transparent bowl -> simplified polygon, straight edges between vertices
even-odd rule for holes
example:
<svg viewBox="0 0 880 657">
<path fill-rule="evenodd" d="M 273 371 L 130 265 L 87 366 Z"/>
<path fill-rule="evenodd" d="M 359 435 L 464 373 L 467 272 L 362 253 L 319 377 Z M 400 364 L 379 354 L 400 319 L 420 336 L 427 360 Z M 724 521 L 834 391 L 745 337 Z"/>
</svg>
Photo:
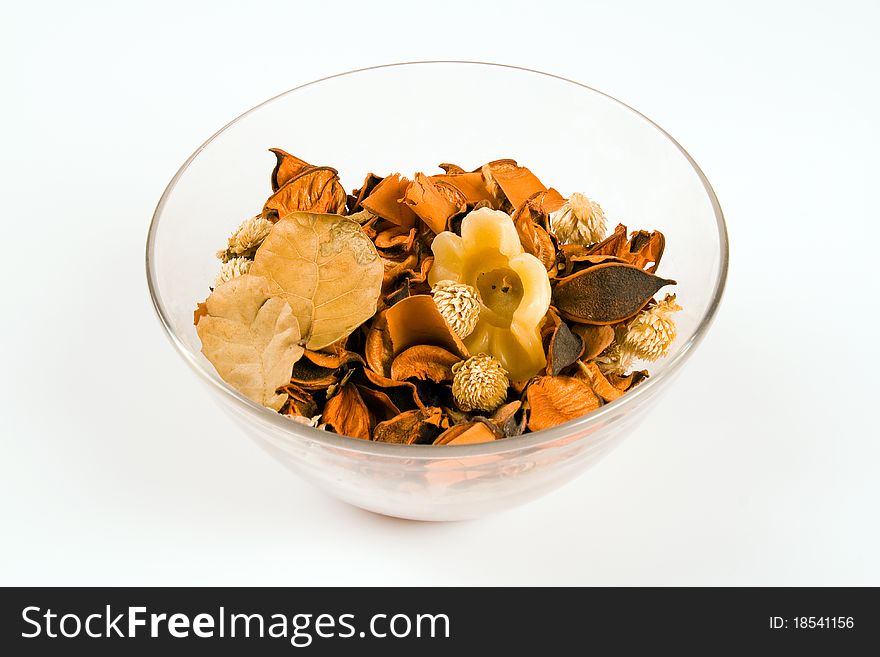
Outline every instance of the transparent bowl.
<svg viewBox="0 0 880 657">
<path fill-rule="evenodd" d="M 229 123 L 200 147 L 173 177 L 159 202 L 149 230 L 146 264 L 153 305 L 174 346 L 246 434 L 296 473 L 346 502 L 382 514 L 420 520 L 449 520 L 473 518 L 529 501 L 563 484 L 597 461 L 636 427 L 703 338 L 719 304 L 727 273 L 728 245 L 722 212 L 710 185 L 692 158 L 664 131 L 634 109 L 598 91 L 559 77 L 511 66 L 466 62 L 417 62 L 357 70 L 309 83 L 268 100 Z M 668 240 L 659 274 L 678 280 L 678 337 L 666 359 L 650 365 L 651 377 L 626 395 L 586 416 L 548 430 L 485 444 L 453 446 L 405 446 L 358 440 L 302 426 L 253 403 L 225 384 L 202 354 L 192 319 L 195 302 L 204 299 L 219 266 L 214 254 L 237 223 L 259 211 L 270 191 L 269 175 L 275 161 L 268 148 L 281 147 L 313 163 L 336 167 L 347 190 L 359 185 L 368 171 L 412 173 L 448 160 L 469 169 L 498 158 L 514 158 L 566 195 L 579 190 L 600 201 L 612 227 L 619 221 L 631 228 L 662 229 Z"/>
</svg>

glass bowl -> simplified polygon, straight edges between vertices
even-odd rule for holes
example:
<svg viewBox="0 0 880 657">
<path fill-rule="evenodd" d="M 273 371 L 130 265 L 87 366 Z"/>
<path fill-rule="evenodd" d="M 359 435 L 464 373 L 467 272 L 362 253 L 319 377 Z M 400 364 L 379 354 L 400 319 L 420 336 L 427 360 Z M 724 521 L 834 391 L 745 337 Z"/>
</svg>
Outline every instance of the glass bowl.
<svg viewBox="0 0 880 657">
<path fill-rule="evenodd" d="M 594 89 L 556 76 L 509 66 L 468 62 L 421 62 L 374 67 L 340 74 L 295 88 L 253 108 L 214 134 L 180 168 L 159 200 L 149 231 L 146 258 L 149 287 L 155 309 L 174 346 L 246 434 L 293 471 L 346 502 L 377 513 L 418 520 L 453 520 L 477 517 L 529 501 L 565 483 L 606 454 L 639 424 L 705 335 L 718 306 L 726 278 L 729 248 L 722 213 L 712 188 L 692 158 L 668 134 L 637 111 Z M 675 290 L 684 311 L 677 313 L 678 336 L 667 358 L 650 365 L 651 377 L 624 396 L 586 416 L 548 430 L 485 444 L 445 446 L 406 446 L 358 440 L 300 425 L 253 403 L 225 384 L 202 354 L 192 318 L 196 302 L 204 299 L 220 265 L 214 255 L 238 223 L 259 211 L 270 192 L 269 176 L 275 161 L 268 148 L 278 146 L 313 163 L 337 167 L 346 190 L 359 185 L 366 173 L 430 171 L 440 161 L 454 162 L 469 169 L 498 158 L 515 158 L 565 195 L 581 190 L 601 203 L 612 227 L 620 221 L 630 228 L 659 229 L 667 236 L 667 247 L 658 274 L 678 280 Z"/>
</svg>

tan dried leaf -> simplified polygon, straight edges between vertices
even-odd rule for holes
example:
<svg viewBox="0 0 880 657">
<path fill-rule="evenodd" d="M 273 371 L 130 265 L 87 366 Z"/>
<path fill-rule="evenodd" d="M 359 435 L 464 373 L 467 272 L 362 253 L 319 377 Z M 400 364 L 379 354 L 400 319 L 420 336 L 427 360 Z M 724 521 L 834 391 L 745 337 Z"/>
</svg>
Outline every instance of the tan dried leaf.
<svg viewBox="0 0 880 657">
<path fill-rule="evenodd" d="M 244 274 L 217 287 L 206 301 L 207 314 L 198 321 L 197 331 L 202 343 L 202 351 L 215 368 L 223 380 L 253 401 L 278 411 L 287 399 L 287 394 L 279 394 L 275 391 L 288 383 L 293 365 L 303 355 L 297 319 L 286 301 L 271 294 L 269 283 L 266 279 L 250 274 Z"/>
<path fill-rule="evenodd" d="M 375 313 L 383 276 L 383 265 L 374 246 L 357 223 L 336 215 L 297 212 L 286 216 L 278 221 L 257 252 L 249 273 L 268 279 L 271 293 L 287 300 L 298 320 L 307 348 L 316 350 L 333 343 L 349 334 Z"/>
<path fill-rule="evenodd" d="M 540 431 L 569 421 L 584 415 L 600 407 L 600 401 L 587 383 L 574 377 L 558 376 L 546 376 L 535 379 L 527 388 L 527 398 L 530 406 L 529 429 L 533 431 Z"/>
</svg>

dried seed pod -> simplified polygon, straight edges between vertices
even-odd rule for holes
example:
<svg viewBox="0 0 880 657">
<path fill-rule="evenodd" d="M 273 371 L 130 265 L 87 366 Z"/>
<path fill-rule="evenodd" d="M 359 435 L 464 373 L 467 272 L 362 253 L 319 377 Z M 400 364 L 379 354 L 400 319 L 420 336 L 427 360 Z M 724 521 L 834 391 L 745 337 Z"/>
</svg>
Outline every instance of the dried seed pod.
<svg viewBox="0 0 880 657">
<path fill-rule="evenodd" d="M 472 333 L 479 318 L 481 301 L 479 293 L 475 288 L 469 285 L 448 280 L 443 280 L 435 284 L 431 290 L 434 301 L 440 313 L 452 329 L 460 338 L 464 339 Z"/>
<path fill-rule="evenodd" d="M 565 322 L 560 321 L 555 330 L 549 343 L 547 373 L 553 375 L 559 374 L 562 370 L 576 362 L 583 352 L 584 344 L 582 339 L 571 331 Z"/>
<path fill-rule="evenodd" d="M 614 341 L 615 335 L 615 331 L 611 326 L 605 325 L 594 325 L 574 324 L 571 330 L 582 339 L 584 344 L 584 348 L 581 358 L 585 361 L 591 361 L 602 353 Z"/>
<path fill-rule="evenodd" d="M 405 195 L 410 183 L 409 179 L 396 173 L 386 177 L 374 187 L 369 195 L 361 201 L 362 207 L 390 222 L 408 228 L 413 227 L 418 217 L 409 206 L 401 202 Z"/>
<path fill-rule="evenodd" d="M 412 378 L 423 380 L 427 379 L 438 383 L 453 380 L 452 367 L 462 359 L 440 347 L 429 345 L 418 345 L 409 348 L 397 355 L 391 365 L 391 378 L 395 380 L 406 380 Z"/>
<path fill-rule="evenodd" d="M 480 354 L 453 366 L 454 375 L 452 390 L 455 401 L 462 410 L 469 411 L 476 410 L 493 411 L 505 401 L 509 384 L 507 373 L 498 361 L 494 358 L 485 354 Z"/>
<path fill-rule="evenodd" d="M 535 379 L 527 389 L 527 397 L 530 408 L 528 425 L 530 430 L 538 431 L 558 425 L 584 415 L 600 407 L 600 401 L 588 384 L 578 378 L 562 376 L 546 376 Z"/>
<path fill-rule="evenodd" d="M 323 421 L 339 434 L 355 438 L 367 440 L 370 438 L 370 430 L 373 420 L 368 409 L 357 388 L 353 385 L 343 385 L 339 391 L 328 400 L 324 407 L 323 414 Z"/>
<path fill-rule="evenodd" d="M 406 298 L 397 303 L 386 311 L 387 328 L 395 355 L 412 346 L 423 344 L 439 346 L 463 358 L 470 356 L 463 342 L 452 330 L 441 314 L 430 295 L 417 295 Z"/>
<path fill-rule="evenodd" d="M 305 212 L 339 214 L 345 212 L 347 196 L 339 180 L 337 171 L 330 167 L 309 166 L 299 171 L 275 192 L 269 198 L 264 205 L 262 216 L 273 223 L 293 212 Z"/>
<path fill-rule="evenodd" d="M 607 224 L 604 212 L 599 204 L 581 193 L 573 193 L 569 199 L 555 212 L 551 213 L 549 221 L 552 230 L 561 243 L 572 243 L 584 245 L 594 244 L 604 239 L 607 229 Z"/>
<path fill-rule="evenodd" d="M 617 263 L 608 263 L 594 266 L 559 281 L 553 292 L 553 302 L 563 316 L 576 322 L 591 324 L 613 324 L 630 318 L 643 308 L 659 289 L 667 285 L 676 284 L 673 280 L 663 279 L 634 266 Z"/>
<path fill-rule="evenodd" d="M 495 425 L 481 418 L 464 424 L 457 425 L 448 429 L 438 436 L 433 444 L 441 445 L 475 444 L 493 441 L 505 437 Z"/>
<path fill-rule="evenodd" d="M 432 407 L 404 412 L 391 420 L 378 423 L 374 430 L 373 437 L 374 441 L 402 444 L 431 444 L 442 432 L 446 428 L 441 408 Z"/>
<path fill-rule="evenodd" d="M 304 170 L 313 167 L 309 163 L 279 148 L 272 148 L 268 149 L 276 156 L 276 164 L 271 175 L 271 182 L 272 192 L 276 191 L 294 177 Z"/>
</svg>

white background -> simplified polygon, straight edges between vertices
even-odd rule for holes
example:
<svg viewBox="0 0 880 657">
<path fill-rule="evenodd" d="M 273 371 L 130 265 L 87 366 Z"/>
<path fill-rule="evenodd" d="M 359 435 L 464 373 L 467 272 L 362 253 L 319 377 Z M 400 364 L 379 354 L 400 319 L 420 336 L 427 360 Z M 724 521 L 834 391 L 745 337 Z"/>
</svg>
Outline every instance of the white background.
<svg viewBox="0 0 880 657">
<path fill-rule="evenodd" d="M 3 231 L 0 397 L 0 584 L 602 584 L 683 585 L 880 584 L 877 400 L 878 341 L 877 241 L 879 11 L 872 2 L 450 2 L 220 2 L 151 2 L 20 3 L 4 12 L 0 37 L 4 73 L 0 151 Z M 732 259 L 727 293 L 715 326 L 680 378 L 638 433 L 580 479 L 525 507 L 478 521 L 449 524 L 412 523 L 372 515 L 336 502 L 297 479 L 229 426 L 163 335 L 148 300 L 142 252 L 151 212 L 169 178 L 192 151 L 215 130 L 256 103 L 306 81 L 353 68 L 413 59 L 472 59 L 522 65 L 569 77 L 610 93 L 655 119 L 691 152 L 715 187 L 729 222 Z"/>
</svg>

